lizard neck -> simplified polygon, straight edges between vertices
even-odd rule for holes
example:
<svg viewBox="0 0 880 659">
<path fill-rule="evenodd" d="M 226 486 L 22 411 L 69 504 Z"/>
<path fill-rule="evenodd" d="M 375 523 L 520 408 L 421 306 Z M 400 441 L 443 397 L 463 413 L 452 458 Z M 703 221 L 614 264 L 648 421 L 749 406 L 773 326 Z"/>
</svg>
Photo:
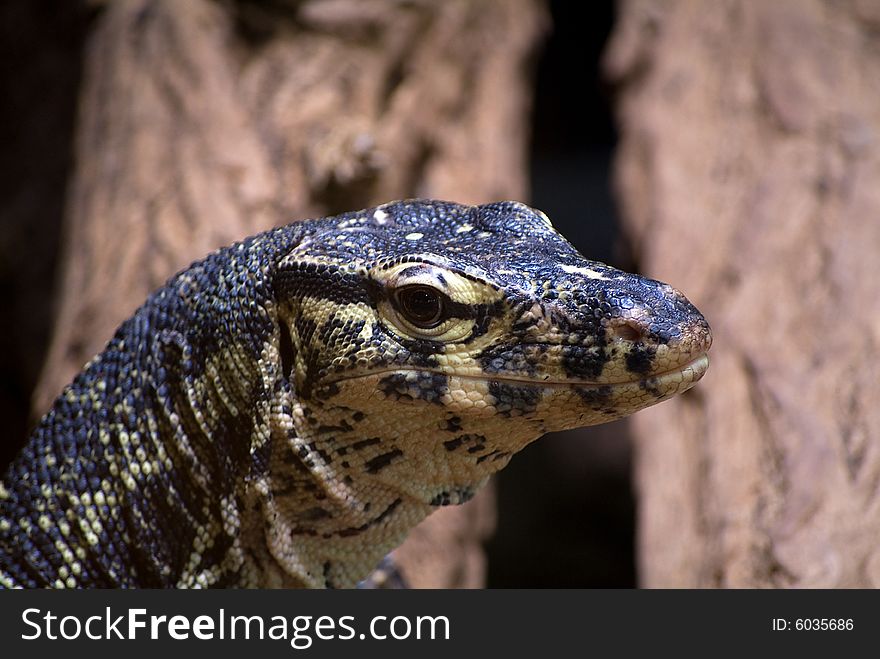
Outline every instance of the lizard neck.
<svg viewBox="0 0 880 659">
<path fill-rule="evenodd" d="M 256 486 L 261 514 L 260 533 L 265 539 L 252 545 L 268 547 L 269 556 L 263 557 L 262 580 L 282 584 L 293 584 L 309 587 L 351 587 L 368 575 L 388 552 L 402 542 L 408 531 L 431 512 L 432 506 L 407 491 L 378 477 L 383 465 L 392 463 L 397 453 L 393 447 L 397 437 L 380 438 L 355 431 L 357 420 L 364 418 L 355 410 L 330 406 L 311 406 L 295 400 L 287 393 L 288 405 L 274 418 L 271 454 L 267 476 Z"/>
<path fill-rule="evenodd" d="M 395 399 L 396 391 L 384 391 L 380 383 L 387 376 L 378 375 L 356 381 L 341 381 L 317 398 L 297 401 L 289 389 L 283 393 L 281 411 L 274 419 L 270 467 L 261 488 L 262 530 L 273 561 L 269 562 L 304 585 L 312 587 L 349 587 L 362 580 L 391 549 L 400 544 L 408 532 L 436 507 L 467 502 L 494 472 L 506 465 L 514 451 L 541 434 L 526 424 L 514 431 L 501 432 L 504 420 L 494 415 L 469 419 L 452 405 Z M 389 410 L 394 410 L 394 421 L 389 420 Z"/>
</svg>

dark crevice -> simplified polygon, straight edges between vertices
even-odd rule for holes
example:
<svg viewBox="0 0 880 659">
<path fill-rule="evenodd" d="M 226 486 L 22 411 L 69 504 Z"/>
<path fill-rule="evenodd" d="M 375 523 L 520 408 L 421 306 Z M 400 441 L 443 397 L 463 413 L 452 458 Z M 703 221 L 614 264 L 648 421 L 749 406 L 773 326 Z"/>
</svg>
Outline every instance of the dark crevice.
<svg viewBox="0 0 880 659">
<path fill-rule="evenodd" d="M 373 200 L 376 181 L 376 175 L 372 174 L 363 178 L 344 182 L 340 182 L 333 177 L 320 189 L 312 191 L 316 201 L 324 210 L 325 215 L 330 216 L 370 206 Z"/>
<path fill-rule="evenodd" d="M 635 513 L 627 423 L 616 423 L 547 436 L 524 449 L 497 477 L 499 528 L 487 547 L 490 587 L 631 587 L 636 584 L 634 543 Z M 620 256 L 618 231 L 610 188 L 611 158 L 616 136 L 610 111 L 609 88 L 600 76 L 599 61 L 613 23 L 613 2 L 585 3 L 551 0 L 553 27 L 537 64 L 532 130 L 531 166 L 532 204 L 546 212 L 560 231 L 589 258 L 632 269 Z"/>
<path fill-rule="evenodd" d="M 56 274 L 67 183 L 73 164 L 75 122 L 86 35 L 98 12 L 90 2 L 71 0 L 61 3 L 40 3 L 29 0 L 8 0 L 0 4 L 0 120 L 0 225 L 0 290 L 4 291 L 0 299 L 0 345 L 0 416 L 4 429 L 0 450 L 0 470 L 4 469 L 23 445 L 30 428 L 30 397 L 38 378 L 48 344 L 53 320 Z"/>
<path fill-rule="evenodd" d="M 237 0 L 231 3 L 232 13 L 236 32 L 248 47 L 258 49 L 266 45 L 275 38 L 283 30 L 297 28 L 302 28 L 297 17 L 300 3 L 287 0 Z"/>
</svg>

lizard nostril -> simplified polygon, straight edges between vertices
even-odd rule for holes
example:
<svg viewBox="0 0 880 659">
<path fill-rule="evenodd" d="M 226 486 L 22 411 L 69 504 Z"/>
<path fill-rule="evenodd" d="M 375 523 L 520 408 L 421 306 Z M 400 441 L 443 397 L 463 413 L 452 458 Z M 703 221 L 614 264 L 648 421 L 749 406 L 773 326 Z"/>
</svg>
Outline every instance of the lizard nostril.
<svg viewBox="0 0 880 659">
<path fill-rule="evenodd" d="M 625 341 L 634 343 L 639 341 L 642 337 L 642 332 L 640 328 L 632 324 L 624 322 L 611 328 L 610 332 L 612 336 Z"/>
</svg>

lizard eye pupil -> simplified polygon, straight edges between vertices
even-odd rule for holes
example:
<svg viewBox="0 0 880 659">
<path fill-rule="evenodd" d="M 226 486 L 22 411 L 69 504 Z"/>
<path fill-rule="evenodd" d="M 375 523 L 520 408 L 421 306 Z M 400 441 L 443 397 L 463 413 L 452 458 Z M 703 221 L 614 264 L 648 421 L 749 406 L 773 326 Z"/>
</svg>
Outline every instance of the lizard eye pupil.
<svg viewBox="0 0 880 659">
<path fill-rule="evenodd" d="M 397 297 L 400 308 L 408 320 L 418 327 L 428 329 L 436 326 L 440 323 L 443 313 L 443 296 L 436 290 L 427 286 L 416 285 L 403 288 L 398 292 Z"/>
</svg>

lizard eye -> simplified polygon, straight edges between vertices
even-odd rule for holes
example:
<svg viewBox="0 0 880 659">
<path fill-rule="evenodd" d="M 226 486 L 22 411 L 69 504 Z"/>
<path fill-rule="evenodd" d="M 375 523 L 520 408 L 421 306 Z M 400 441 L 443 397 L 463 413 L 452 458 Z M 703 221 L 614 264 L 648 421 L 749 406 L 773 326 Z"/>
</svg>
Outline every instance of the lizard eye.
<svg viewBox="0 0 880 659">
<path fill-rule="evenodd" d="M 400 311 L 408 321 L 417 327 L 424 329 L 430 329 L 439 325 L 444 315 L 444 295 L 432 287 L 424 285 L 412 285 L 403 287 L 396 292 L 396 298 Z"/>
</svg>

